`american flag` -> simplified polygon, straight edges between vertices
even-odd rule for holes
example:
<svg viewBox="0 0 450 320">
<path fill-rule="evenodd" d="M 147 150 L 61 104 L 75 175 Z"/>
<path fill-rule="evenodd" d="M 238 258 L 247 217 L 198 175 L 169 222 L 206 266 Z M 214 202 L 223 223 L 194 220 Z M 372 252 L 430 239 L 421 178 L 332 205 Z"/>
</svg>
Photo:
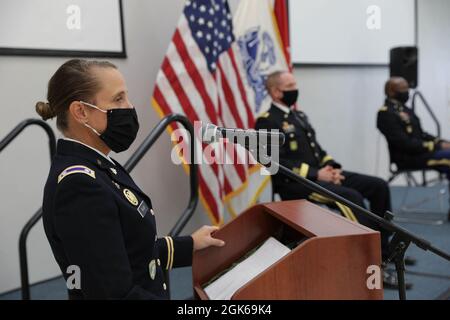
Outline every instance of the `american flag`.
<svg viewBox="0 0 450 320">
<path fill-rule="evenodd" d="M 173 113 L 185 114 L 192 123 L 199 121 L 232 128 L 253 128 L 255 121 L 254 109 L 249 102 L 244 81 L 244 74 L 238 48 L 233 33 L 232 17 L 227 0 L 186 0 L 184 9 L 157 77 L 152 103 L 161 117 Z M 245 164 L 214 164 L 200 164 L 199 169 L 200 195 L 202 202 L 214 223 L 219 224 L 223 221 L 224 208 L 232 209 L 226 201 L 248 187 L 247 180 L 251 174 L 258 172 L 258 167 Z M 238 158 L 242 160 L 248 156 L 247 152 L 239 147 L 235 147 L 234 161 Z M 229 161 L 233 155 L 228 152 L 229 148 L 222 148 L 223 154 Z M 179 126 L 173 125 L 171 129 L 175 130 Z M 184 142 L 189 140 L 183 136 Z M 198 139 L 197 144 L 202 145 Z"/>
</svg>

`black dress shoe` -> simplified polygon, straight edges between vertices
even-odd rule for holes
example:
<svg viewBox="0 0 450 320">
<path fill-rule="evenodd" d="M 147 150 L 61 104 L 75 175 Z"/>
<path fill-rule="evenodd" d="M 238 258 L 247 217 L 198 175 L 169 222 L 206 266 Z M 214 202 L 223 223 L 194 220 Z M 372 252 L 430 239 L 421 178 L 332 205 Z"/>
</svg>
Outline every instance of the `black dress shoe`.
<svg viewBox="0 0 450 320">
<path fill-rule="evenodd" d="M 448 220 L 450 223 L 450 210 L 449 208 L 448 215 Z"/>
<path fill-rule="evenodd" d="M 383 273 L 383 285 L 384 289 L 394 289 L 398 290 L 399 289 L 398 280 L 395 271 L 391 270 L 384 270 Z M 405 281 L 405 286 L 406 290 L 410 290 L 411 289 L 413 285 L 412 284 Z"/>
</svg>

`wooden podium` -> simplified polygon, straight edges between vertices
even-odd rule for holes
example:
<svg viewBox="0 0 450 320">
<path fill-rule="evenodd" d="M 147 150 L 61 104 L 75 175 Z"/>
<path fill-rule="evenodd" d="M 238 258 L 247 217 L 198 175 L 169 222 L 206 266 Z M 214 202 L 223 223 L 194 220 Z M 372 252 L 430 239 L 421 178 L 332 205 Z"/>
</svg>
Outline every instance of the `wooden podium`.
<svg viewBox="0 0 450 320">
<path fill-rule="evenodd" d="M 257 205 L 249 209 L 217 231 L 214 236 L 227 242 L 223 248 L 212 247 L 196 252 L 193 258 L 193 282 L 195 297 L 199 299 L 209 299 L 202 287 L 214 277 L 240 259 L 248 252 L 264 242 L 268 237 L 272 236 L 283 242 L 294 241 L 299 243 L 291 252 L 238 290 L 233 296 L 232 300 L 297 299 L 383 299 L 383 289 L 367 289 L 367 279 L 371 276 L 367 272 L 367 268 L 372 265 L 381 266 L 380 233 L 346 219 L 328 210 L 304 200 L 297 200 Z"/>
</svg>

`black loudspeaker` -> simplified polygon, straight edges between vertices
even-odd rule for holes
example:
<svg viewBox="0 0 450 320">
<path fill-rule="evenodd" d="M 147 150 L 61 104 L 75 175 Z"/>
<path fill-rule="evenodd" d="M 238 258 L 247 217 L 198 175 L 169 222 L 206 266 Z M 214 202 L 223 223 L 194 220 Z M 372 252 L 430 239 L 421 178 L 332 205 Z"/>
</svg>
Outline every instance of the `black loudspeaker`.
<svg viewBox="0 0 450 320">
<path fill-rule="evenodd" d="M 393 77 L 395 76 L 404 78 L 408 81 L 410 88 L 416 88 L 418 85 L 418 47 L 398 47 L 391 49 L 390 54 L 390 76 Z"/>
</svg>

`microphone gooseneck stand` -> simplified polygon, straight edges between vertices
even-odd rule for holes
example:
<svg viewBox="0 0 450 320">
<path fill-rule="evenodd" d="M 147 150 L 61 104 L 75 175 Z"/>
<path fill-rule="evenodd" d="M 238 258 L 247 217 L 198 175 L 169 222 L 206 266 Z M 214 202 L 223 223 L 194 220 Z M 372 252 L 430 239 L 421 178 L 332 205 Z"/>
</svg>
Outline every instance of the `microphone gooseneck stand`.
<svg viewBox="0 0 450 320">
<path fill-rule="evenodd" d="M 291 170 L 270 158 L 267 154 L 267 145 L 261 145 L 257 146 L 257 150 L 251 148 L 246 144 L 240 144 L 247 149 L 260 164 L 268 168 L 275 168 L 282 174 L 311 190 L 334 201 L 337 201 L 378 224 L 382 228 L 393 233 L 393 236 L 389 244 L 389 256 L 387 260 L 382 263 L 383 269 L 389 263 L 394 261 L 398 279 L 399 291 L 399 300 L 406 300 L 405 275 L 405 265 L 404 261 L 405 253 L 411 243 L 426 251 L 430 251 L 450 262 L 450 254 L 447 253 L 432 245 L 430 242 L 391 222 L 394 213 L 386 211 L 384 219 L 366 209 L 357 205 L 334 193 L 316 183 L 309 180 L 298 175 Z"/>
</svg>

